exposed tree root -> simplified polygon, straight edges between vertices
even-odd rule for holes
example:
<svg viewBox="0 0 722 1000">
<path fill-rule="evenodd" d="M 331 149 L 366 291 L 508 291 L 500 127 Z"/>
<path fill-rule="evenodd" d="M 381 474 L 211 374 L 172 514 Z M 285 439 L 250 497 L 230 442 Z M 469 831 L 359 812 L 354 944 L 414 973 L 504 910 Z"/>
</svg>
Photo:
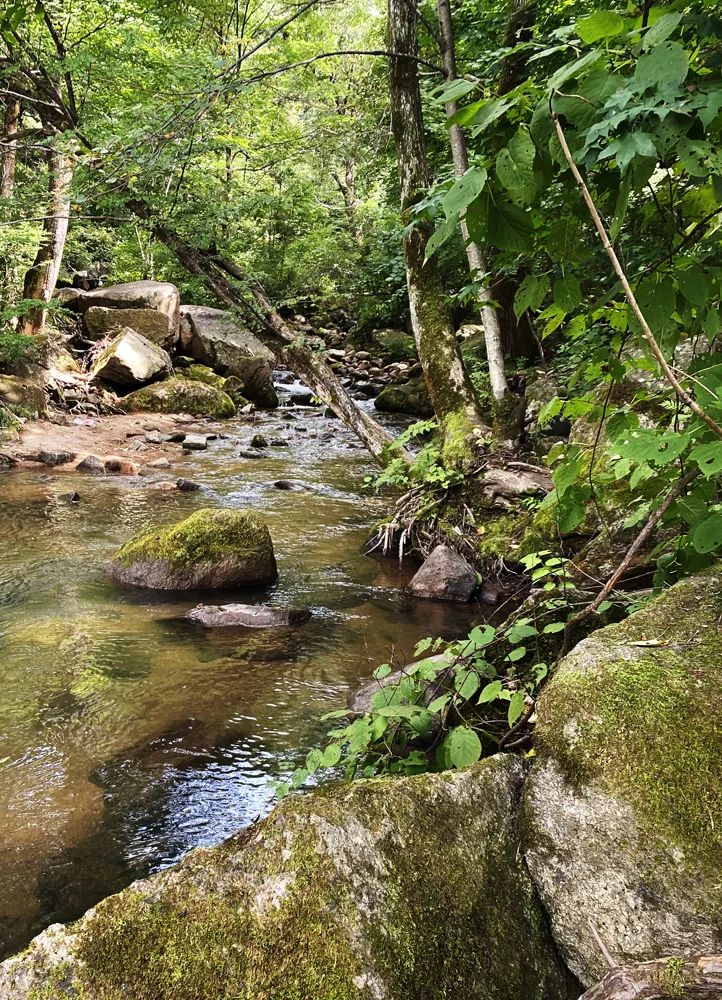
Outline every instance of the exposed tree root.
<svg viewBox="0 0 722 1000">
<path fill-rule="evenodd" d="M 580 1000 L 720 1000 L 722 996 L 722 955 L 670 957 L 628 966 L 620 966 L 611 970 L 600 983 L 585 992 Z"/>
</svg>

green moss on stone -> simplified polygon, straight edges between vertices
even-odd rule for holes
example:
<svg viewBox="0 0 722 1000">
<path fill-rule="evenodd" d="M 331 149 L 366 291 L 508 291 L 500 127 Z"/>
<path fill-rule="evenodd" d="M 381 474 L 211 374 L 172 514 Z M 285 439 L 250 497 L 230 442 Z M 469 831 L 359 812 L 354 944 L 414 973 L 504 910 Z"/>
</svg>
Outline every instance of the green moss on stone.
<svg viewBox="0 0 722 1000">
<path fill-rule="evenodd" d="M 719 863 L 722 847 L 722 783 L 718 780 L 722 761 L 722 731 L 719 681 L 722 645 L 719 623 L 722 612 L 722 577 L 714 570 L 683 581 L 624 622 L 598 631 L 565 660 L 540 700 L 537 736 L 540 753 L 555 757 L 575 783 L 591 784 L 629 803 L 646 838 L 678 845 L 688 861 L 710 876 L 710 892 L 720 896 Z"/>
<path fill-rule="evenodd" d="M 193 364 L 183 370 L 183 377 L 192 381 L 197 381 L 214 387 L 221 390 L 225 390 L 226 379 L 216 373 L 209 367 L 199 364 Z"/>
<path fill-rule="evenodd" d="M 217 562 L 229 555 L 247 554 L 273 560 L 272 542 L 266 525 L 254 512 L 211 508 L 199 510 L 180 523 L 164 528 L 150 528 L 125 544 L 114 554 L 114 559 L 127 567 L 141 560 L 165 560 L 171 569 L 179 569 L 201 562 Z"/>
<path fill-rule="evenodd" d="M 177 377 L 147 386 L 128 395 L 121 402 L 122 408 L 128 412 L 146 411 L 166 413 L 188 413 L 194 416 L 203 416 L 220 419 L 234 416 L 236 412 L 235 404 L 228 394 L 220 388 L 187 378 Z"/>
</svg>

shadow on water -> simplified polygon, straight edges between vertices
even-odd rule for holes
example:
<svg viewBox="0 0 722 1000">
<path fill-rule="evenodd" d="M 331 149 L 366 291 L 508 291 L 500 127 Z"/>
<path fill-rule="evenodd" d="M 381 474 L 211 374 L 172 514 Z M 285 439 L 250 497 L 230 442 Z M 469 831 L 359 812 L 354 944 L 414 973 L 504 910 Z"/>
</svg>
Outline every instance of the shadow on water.
<svg viewBox="0 0 722 1000">
<path fill-rule="evenodd" d="M 203 484 L 197 493 L 165 492 L 158 483 L 169 474 L 128 479 L 27 472 L 0 473 L 0 660 L 4 669 L 0 697 L 0 953 L 7 955 L 49 922 L 74 918 L 104 895 L 177 860 L 192 847 L 214 844 L 268 810 L 271 797 L 269 780 L 283 774 L 323 736 L 319 715 L 344 703 L 349 692 L 390 656 L 405 658 L 425 634 L 462 635 L 483 616 L 482 609 L 411 601 L 402 591 L 413 568 L 362 556 L 367 527 L 384 512 L 382 501 L 364 494 L 362 484 L 374 467 L 339 422 L 323 420 L 316 411 L 275 412 L 252 425 L 230 422 L 207 452 L 177 458 L 171 473 Z M 251 507 L 267 520 L 277 550 L 280 581 L 270 589 L 214 594 L 212 600 L 310 605 L 315 615 L 305 625 L 290 629 L 205 631 L 183 621 L 184 612 L 209 594 L 174 595 L 118 590 L 105 578 L 103 567 L 116 546 L 149 523 L 172 523 L 202 506 Z M 282 434 L 288 443 L 257 460 L 238 457 L 258 428 Z M 305 482 L 305 492 L 280 491 L 272 485 L 281 478 Z"/>
</svg>

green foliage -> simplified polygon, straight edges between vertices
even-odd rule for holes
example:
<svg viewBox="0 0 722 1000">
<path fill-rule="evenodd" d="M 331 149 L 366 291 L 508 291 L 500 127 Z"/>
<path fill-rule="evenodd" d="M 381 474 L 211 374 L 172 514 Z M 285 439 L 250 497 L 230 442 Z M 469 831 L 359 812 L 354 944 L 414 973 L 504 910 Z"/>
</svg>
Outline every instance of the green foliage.
<svg viewBox="0 0 722 1000">
<path fill-rule="evenodd" d="M 569 585 L 567 562 L 547 550 L 529 555 L 523 562 L 534 585 L 548 595 L 536 603 L 534 618 L 519 613 L 502 626 L 476 625 L 464 639 L 448 642 L 438 637 L 420 640 L 413 653 L 420 658 L 396 668 L 390 663 L 380 665 L 373 674 L 379 689 L 372 695 L 369 710 L 353 718 L 346 709 L 328 713 L 323 720 L 340 723 L 328 733 L 326 746 L 310 751 L 304 764 L 276 788 L 280 797 L 301 786 L 312 776 L 326 770 L 341 769 L 347 778 L 385 774 L 413 774 L 431 770 L 461 769 L 498 750 L 502 740 L 509 741 L 510 730 L 517 725 L 520 731 L 533 710 L 536 694 L 549 672 L 544 659 L 546 637 L 563 631 L 569 612 L 568 603 L 558 595 Z"/>
<path fill-rule="evenodd" d="M 30 350 L 33 344 L 32 338 L 16 332 L 12 330 L 0 330 L 0 369 L 11 366 L 24 358 Z"/>
<path fill-rule="evenodd" d="M 432 489 L 446 489 L 462 481 L 463 476 L 459 471 L 448 469 L 444 464 L 440 448 L 435 436 L 431 441 L 422 446 L 411 463 L 400 457 L 392 458 L 376 477 L 366 477 L 364 483 L 378 491 L 386 487 L 406 490 L 414 486 L 425 485 Z M 416 439 L 426 437 L 438 430 L 438 424 L 434 418 L 415 422 L 395 438 L 392 448 L 397 451 Z"/>
</svg>

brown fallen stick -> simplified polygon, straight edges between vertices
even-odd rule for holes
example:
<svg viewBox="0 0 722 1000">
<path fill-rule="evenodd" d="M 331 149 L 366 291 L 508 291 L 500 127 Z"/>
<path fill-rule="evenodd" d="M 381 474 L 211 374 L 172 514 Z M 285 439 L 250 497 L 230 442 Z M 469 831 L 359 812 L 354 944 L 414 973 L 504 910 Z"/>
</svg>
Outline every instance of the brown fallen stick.
<svg viewBox="0 0 722 1000">
<path fill-rule="evenodd" d="M 599 983 L 584 993 L 580 1000 L 722 1000 L 722 955 L 707 956 L 669 957 L 627 966 L 620 966 L 609 971 Z"/>
</svg>

